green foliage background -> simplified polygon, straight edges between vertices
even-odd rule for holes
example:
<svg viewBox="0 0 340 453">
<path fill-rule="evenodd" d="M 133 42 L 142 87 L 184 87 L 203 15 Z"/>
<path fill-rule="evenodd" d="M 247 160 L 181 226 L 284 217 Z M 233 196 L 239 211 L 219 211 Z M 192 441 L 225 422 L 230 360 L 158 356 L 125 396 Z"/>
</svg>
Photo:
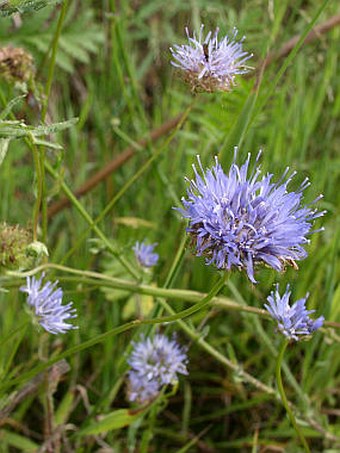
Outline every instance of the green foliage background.
<svg viewBox="0 0 340 453">
<path fill-rule="evenodd" d="M 1 109 L 27 89 L 30 95 L 19 98 L 7 109 L 0 125 L 0 138 L 12 141 L 0 143 L 4 156 L 0 170 L 0 220 L 31 229 L 37 186 L 32 153 L 27 141 L 32 137 L 45 152 L 50 171 L 46 171 L 46 196 L 49 206 L 64 196 L 64 182 L 73 192 L 127 147 L 135 150 L 133 157 L 79 200 L 93 220 L 115 199 L 114 204 L 97 224 L 101 234 L 90 226 L 75 203 L 49 219 L 46 242 L 49 252 L 48 262 L 79 270 L 79 274 L 55 268 L 48 270 L 48 278 L 58 278 L 65 290 L 65 300 L 73 300 L 77 308 L 79 331 L 51 338 L 31 325 L 12 334 L 26 318 L 24 296 L 17 291 L 24 280 L 17 275 L 1 274 L 0 336 L 1 410 L 8 406 L 13 391 L 22 389 L 35 375 L 66 354 L 71 368 L 53 394 L 53 407 L 47 408 L 46 388 L 43 384 L 17 404 L 6 418 L 1 418 L 0 439 L 2 451 L 37 451 L 46 441 L 46 421 L 50 416 L 60 451 L 154 451 L 158 452 L 187 451 L 299 451 L 299 443 L 277 398 L 243 378 L 243 370 L 270 388 L 275 389 L 275 359 L 281 338 L 267 317 L 245 311 L 244 307 L 261 308 L 275 281 L 283 287 L 290 282 L 295 300 L 310 292 L 309 305 L 330 322 L 340 323 L 339 251 L 340 89 L 340 27 L 335 27 L 300 49 L 296 56 L 279 58 L 265 68 L 256 93 L 253 86 L 266 53 L 276 52 L 294 35 L 304 33 L 321 8 L 317 24 L 340 12 L 338 2 L 253 0 L 242 1 L 200 0 L 163 2 L 159 0 L 69 1 L 57 49 L 47 116 L 50 129 L 41 123 L 41 111 L 61 5 L 51 2 L 0 2 L 0 46 L 21 46 L 33 55 L 37 72 L 33 84 L 16 86 L 0 77 Z M 171 396 L 170 389 L 160 403 L 134 412 L 127 411 L 124 375 L 131 341 L 156 327 L 127 325 L 127 332 L 111 331 L 136 319 L 151 319 L 190 307 L 193 301 L 183 290 L 207 293 L 216 281 L 219 273 L 191 254 L 188 243 L 184 248 L 185 224 L 175 210 L 185 192 L 184 176 L 190 177 L 197 153 L 205 165 L 212 165 L 215 154 L 220 154 L 226 169 L 233 159 L 233 146 L 240 144 L 239 162 L 250 152 L 254 155 L 263 148 L 262 169 L 276 175 L 277 181 L 287 166 L 299 173 L 290 187 L 295 188 L 308 176 L 312 183 L 306 194 L 307 203 L 323 192 L 324 198 L 317 206 L 328 211 L 315 227 L 324 226 L 325 232 L 312 236 L 308 259 L 279 276 L 269 268 L 257 271 L 259 284 L 254 288 L 243 274 L 232 272 L 218 303 L 186 319 L 159 327 L 166 333 L 177 332 L 180 343 L 189 344 L 190 372 Z M 288 398 L 293 402 L 312 451 L 336 452 L 339 447 L 339 329 L 326 327 L 307 342 L 292 345 L 287 352 L 284 376 Z M 202 21 L 208 30 L 219 26 L 223 35 L 236 26 L 241 36 L 246 34 L 245 49 L 253 53 L 251 77 L 239 78 L 233 92 L 195 95 L 176 77 L 170 62 L 169 45 L 185 42 L 184 26 L 198 30 Z M 132 275 L 140 274 L 131 249 L 136 240 L 157 241 L 161 261 L 153 273 L 144 277 L 144 286 L 136 283 Z M 137 142 L 171 118 L 186 110 L 188 115 L 181 127 L 141 147 Z M 5 7 L 21 10 L 20 23 L 14 21 Z M 239 373 L 224 364 L 223 356 L 238 368 Z M 91 278 L 89 271 L 97 272 L 108 279 Z M 286 71 L 277 77 L 288 60 Z M 66 122 L 78 116 L 78 123 Z M 238 306 L 231 311 L 229 302 Z M 154 288 L 165 290 L 158 295 Z"/>
</svg>

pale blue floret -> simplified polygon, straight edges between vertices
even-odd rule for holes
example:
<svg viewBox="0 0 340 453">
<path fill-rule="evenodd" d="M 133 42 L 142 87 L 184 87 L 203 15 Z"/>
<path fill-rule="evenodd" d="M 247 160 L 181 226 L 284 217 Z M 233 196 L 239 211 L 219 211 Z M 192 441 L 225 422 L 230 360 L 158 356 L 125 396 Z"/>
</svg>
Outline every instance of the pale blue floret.
<svg viewBox="0 0 340 453">
<path fill-rule="evenodd" d="M 157 264 L 159 257 L 158 253 L 154 253 L 154 249 L 157 245 L 157 243 L 151 244 L 146 244 L 143 242 L 141 243 L 137 241 L 133 248 L 134 253 L 136 258 L 138 262 L 142 267 L 146 267 L 146 268 L 154 266 Z"/>
<path fill-rule="evenodd" d="M 134 371 L 130 371 L 128 375 L 128 397 L 129 401 L 133 402 L 135 401 L 143 404 L 153 400 L 159 393 L 160 389 L 159 383 L 155 380 L 148 380 L 140 376 L 138 372 Z"/>
<path fill-rule="evenodd" d="M 191 38 L 188 28 L 185 28 L 189 44 L 181 45 L 175 45 L 170 49 L 173 59 L 170 64 L 188 74 L 188 81 L 194 85 L 208 91 L 221 90 L 229 91 L 234 82 L 235 75 L 247 73 L 250 68 L 244 63 L 253 56 L 242 49 L 243 38 L 237 42 L 236 37 L 238 32 L 235 28 L 231 37 L 226 36 L 219 41 L 218 38 L 219 29 L 217 27 L 213 34 L 210 30 L 204 39 L 203 35 L 204 25 L 201 25 L 200 31 L 198 37 L 194 32 Z"/>
<path fill-rule="evenodd" d="M 270 314 L 278 323 L 278 328 L 288 339 L 299 340 L 299 336 L 311 335 L 316 330 L 322 326 L 325 318 L 321 316 L 315 320 L 310 319 L 308 316 L 316 310 L 307 310 L 305 305 L 308 298 L 309 294 L 295 302 L 292 306 L 289 305 L 291 293 L 289 289 L 289 285 L 287 285 L 286 290 L 281 298 L 278 285 L 276 285 L 276 289 L 267 297 L 268 304 L 264 305 Z"/>
<path fill-rule="evenodd" d="M 128 375 L 128 397 L 130 401 L 136 401 L 142 403 L 150 401 L 157 396 L 163 386 L 170 384 L 175 384 L 178 380 L 177 374 L 189 374 L 186 367 L 187 361 L 187 357 L 186 350 L 182 347 L 174 340 L 170 340 L 165 336 L 161 334 L 157 334 L 152 338 L 142 338 L 140 342 L 133 343 L 133 350 L 128 360 L 131 369 Z"/>
<path fill-rule="evenodd" d="M 304 259 L 307 255 L 304 246 L 309 242 L 307 237 L 311 232 L 313 220 L 325 213 L 301 205 L 303 198 L 303 192 L 309 185 L 307 178 L 296 191 L 288 192 L 288 186 L 295 173 L 286 179 L 288 168 L 277 183 L 272 182 L 273 174 L 268 174 L 260 177 L 261 169 L 258 167 L 248 176 L 250 154 L 243 165 L 239 167 L 236 163 L 237 149 L 235 149 L 234 161 L 230 168 L 229 173 L 225 174 L 216 157 L 214 168 L 204 171 L 198 155 L 199 172 L 193 165 L 195 179 L 188 180 L 187 198 L 181 198 L 184 208 L 179 210 L 183 216 L 189 220 L 188 231 L 194 240 L 197 256 L 205 255 L 207 264 L 215 264 L 217 268 L 229 270 L 234 267 L 246 271 L 250 280 L 255 283 L 254 266 L 260 263 L 265 264 L 278 271 L 282 271 L 286 264 L 296 266 L 295 261 Z M 320 196 L 313 203 L 322 197 Z"/>
<path fill-rule="evenodd" d="M 42 286 L 42 281 L 45 275 L 43 274 L 38 280 L 34 277 L 27 277 L 27 281 L 26 286 L 20 288 L 21 291 L 27 293 L 27 302 L 33 311 L 38 323 L 47 331 L 53 334 L 64 333 L 71 329 L 76 329 L 79 327 L 67 323 L 64 321 L 77 317 L 76 310 L 72 308 L 73 303 L 71 302 L 65 305 L 62 305 L 63 292 L 61 288 L 56 288 L 58 281 L 52 283 L 49 281 Z"/>
</svg>

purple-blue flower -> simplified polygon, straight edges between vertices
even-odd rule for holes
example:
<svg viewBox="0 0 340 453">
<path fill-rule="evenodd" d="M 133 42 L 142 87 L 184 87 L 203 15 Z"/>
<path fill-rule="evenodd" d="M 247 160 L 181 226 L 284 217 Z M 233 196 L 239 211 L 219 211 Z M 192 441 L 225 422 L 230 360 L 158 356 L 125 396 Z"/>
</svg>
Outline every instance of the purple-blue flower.
<svg viewBox="0 0 340 453">
<path fill-rule="evenodd" d="M 290 300 L 291 292 L 288 284 L 282 298 L 279 293 L 279 287 L 277 283 L 275 291 L 271 292 L 267 299 L 268 304 L 263 304 L 273 318 L 278 321 L 278 328 L 288 339 L 299 340 L 299 336 L 311 335 L 312 333 L 323 325 L 324 317 L 321 316 L 315 320 L 309 319 L 310 314 L 315 312 L 315 310 L 307 310 L 305 304 L 309 296 L 308 292 L 304 298 L 300 299 L 290 306 Z"/>
<path fill-rule="evenodd" d="M 236 163 L 237 148 L 235 150 L 234 161 L 227 175 L 223 170 L 216 157 L 214 167 L 205 171 L 198 156 L 199 172 L 193 164 L 195 179 L 188 180 L 187 198 L 182 198 L 184 209 L 178 209 L 184 217 L 189 220 L 188 231 L 196 248 L 197 256 L 205 255 L 207 264 L 215 264 L 217 268 L 229 270 L 233 268 L 246 271 L 250 280 L 255 283 L 254 266 L 263 263 L 278 271 L 283 271 L 286 265 L 297 267 L 295 262 L 308 256 L 304 246 L 309 242 L 307 238 L 311 231 L 313 220 L 325 214 L 307 206 L 302 206 L 303 192 L 310 184 L 306 178 L 296 191 L 288 192 L 288 185 L 296 173 L 287 178 L 288 167 L 278 182 L 272 182 L 273 174 L 267 174 L 260 177 L 261 170 L 258 165 L 249 176 L 248 172 L 250 154 L 243 165 L 239 167 Z"/>
<path fill-rule="evenodd" d="M 127 392 L 129 401 L 134 402 L 134 401 L 142 404 L 147 403 L 151 401 L 158 395 L 160 390 L 160 386 L 157 380 L 148 380 L 140 376 L 138 372 L 131 370 L 128 374 Z"/>
<path fill-rule="evenodd" d="M 142 338 L 140 342 L 134 342 L 132 352 L 128 360 L 131 369 L 128 375 L 128 397 L 130 401 L 136 401 L 140 403 L 145 403 L 150 401 L 156 397 L 164 385 L 173 384 L 177 383 L 178 379 L 177 374 L 188 374 L 186 366 L 188 360 L 185 348 L 181 347 L 174 339 L 170 341 L 165 335 L 157 334 L 154 337 Z"/>
<path fill-rule="evenodd" d="M 142 267 L 146 267 L 146 268 L 154 266 L 157 264 L 159 257 L 158 253 L 154 253 L 154 249 L 157 245 L 157 243 L 151 244 L 145 244 L 144 242 L 140 243 L 141 242 L 137 241 L 133 248 L 134 253 L 136 258 L 138 262 Z"/>
<path fill-rule="evenodd" d="M 77 317 L 76 310 L 72 308 L 73 303 L 71 302 L 65 305 L 62 305 L 63 292 L 61 288 L 57 288 L 58 281 L 52 283 L 49 281 L 43 285 L 42 282 L 44 275 L 44 273 L 38 280 L 34 277 L 27 277 L 27 281 L 26 286 L 20 288 L 21 291 L 27 293 L 27 302 L 33 311 L 37 322 L 47 331 L 53 334 L 64 333 L 71 329 L 76 329 L 79 327 L 67 323 L 64 321 Z"/>
<path fill-rule="evenodd" d="M 253 56 L 242 50 L 242 44 L 244 37 L 238 42 L 235 40 L 238 32 L 235 28 L 231 37 L 226 36 L 219 41 L 218 38 L 219 28 L 217 28 L 213 34 L 210 30 L 204 39 L 203 35 L 204 25 L 201 25 L 200 31 L 198 37 L 194 32 L 192 38 L 187 28 L 185 29 L 189 43 L 184 45 L 175 45 L 170 49 L 173 59 L 170 63 L 183 72 L 184 79 L 192 86 L 193 90 L 200 90 L 211 92 L 218 90 L 229 91 L 235 83 L 235 75 L 247 73 L 251 68 L 244 63 Z"/>
</svg>

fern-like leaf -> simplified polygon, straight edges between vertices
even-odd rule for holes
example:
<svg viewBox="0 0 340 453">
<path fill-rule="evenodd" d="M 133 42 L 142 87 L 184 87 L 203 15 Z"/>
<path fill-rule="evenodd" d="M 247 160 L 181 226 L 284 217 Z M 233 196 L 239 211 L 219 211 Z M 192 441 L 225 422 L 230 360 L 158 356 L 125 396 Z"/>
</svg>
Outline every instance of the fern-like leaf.
<svg viewBox="0 0 340 453">
<path fill-rule="evenodd" d="M 60 0 L 0 0 L 0 15 L 5 16 L 9 16 L 15 13 L 23 13 L 36 11 L 48 5 L 60 3 Z"/>
<path fill-rule="evenodd" d="M 81 63 L 88 64 L 91 60 L 90 54 L 98 52 L 99 48 L 105 39 L 103 28 L 95 21 L 93 11 L 89 9 L 77 11 L 70 5 L 60 38 L 58 44 L 58 49 L 56 59 L 56 64 L 64 70 L 70 73 L 74 72 L 74 62 L 77 61 Z M 46 8 L 31 17 L 24 17 L 20 28 L 13 30 L 9 19 L 4 19 L 0 31 L 0 42 L 25 48 L 31 52 L 35 57 L 43 57 L 48 53 L 55 29 L 55 24 L 50 26 L 51 11 L 50 8 Z M 39 67 L 39 60 L 36 66 Z"/>
<path fill-rule="evenodd" d="M 7 153 L 10 142 L 12 140 L 25 137 L 29 137 L 34 144 L 41 145 L 58 150 L 62 149 L 62 146 L 57 143 L 49 141 L 39 138 L 65 129 L 73 126 L 78 121 L 77 117 L 70 120 L 49 125 L 44 125 L 34 126 L 28 125 L 23 121 L 0 120 L 0 166 L 3 161 Z"/>
</svg>

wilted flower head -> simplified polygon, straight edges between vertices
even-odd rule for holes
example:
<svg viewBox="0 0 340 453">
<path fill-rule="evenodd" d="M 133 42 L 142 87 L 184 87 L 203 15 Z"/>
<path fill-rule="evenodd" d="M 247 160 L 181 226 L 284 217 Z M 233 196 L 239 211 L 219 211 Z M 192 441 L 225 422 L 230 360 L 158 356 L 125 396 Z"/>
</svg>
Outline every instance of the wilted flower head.
<svg viewBox="0 0 340 453">
<path fill-rule="evenodd" d="M 145 244 L 144 242 L 140 243 L 141 242 L 137 241 L 133 248 L 134 253 L 136 258 L 138 262 L 142 267 L 146 267 L 146 268 L 154 266 L 157 264 L 159 257 L 158 253 L 154 253 L 154 249 L 157 244 L 158 243 L 150 244 Z"/>
<path fill-rule="evenodd" d="M 17 225 L 9 225 L 5 222 L 0 224 L 0 268 L 11 269 L 20 269 L 24 268 L 30 264 L 30 261 L 27 255 L 27 249 L 31 241 L 31 232 L 28 230 Z"/>
<path fill-rule="evenodd" d="M 189 374 L 186 367 L 187 359 L 186 350 L 177 343 L 174 339 L 170 341 L 165 335 L 157 334 L 152 338 L 143 338 L 137 343 L 133 343 L 133 350 L 128 360 L 131 369 L 128 375 L 128 397 L 130 401 L 136 401 L 140 403 L 145 403 L 150 401 L 157 396 L 163 386 L 170 384 L 175 384 L 178 380 L 177 374 Z"/>
<path fill-rule="evenodd" d="M 11 82 L 19 81 L 20 82 L 26 82 L 30 79 L 35 76 L 35 68 L 33 58 L 31 54 L 24 49 L 10 46 L 5 47 L 0 47 L 0 76 Z"/>
<path fill-rule="evenodd" d="M 184 209 L 179 209 L 183 216 L 189 219 L 188 231 L 192 238 L 197 250 L 197 256 L 205 255 L 207 264 L 215 264 L 217 268 L 229 270 L 234 267 L 240 270 L 245 269 L 250 280 L 255 284 L 254 265 L 261 263 L 268 265 L 278 271 L 282 271 L 287 264 L 297 267 L 295 261 L 303 259 L 308 255 L 303 246 L 308 243 L 307 236 L 311 233 L 312 221 L 325 213 L 302 206 L 303 192 L 310 184 L 306 178 L 297 191 L 288 192 L 287 188 L 295 173 L 284 181 L 289 168 L 287 168 L 279 182 L 272 182 L 273 174 L 268 174 L 260 178 L 261 169 L 258 167 L 248 176 L 250 153 L 244 164 L 240 167 L 235 163 L 237 150 L 228 174 L 225 174 L 217 159 L 212 169 L 204 170 L 198 157 L 200 172 L 193 165 L 195 180 L 188 180 L 187 199 L 182 198 Z"/>
<path fill-rule="evenodd" d="M 286 290 L 282 297 L 280 297 L 278 283 L 275 290 L 275 293 L 273 290 L 267 299 L 268 303 L 264 305 L 270 314 L 278 323 L 278 329 L 289 339 L 299 340 L 299 336 L 304 336 L 312 334 L 312 333 L 323 325 L 324 317 L 321 316 L 315 320 L 310 319 L 308 316 L 316 310 L 307 310 L 305 304 L 309 296 L 308 292 L 305 297 L 297 301 L 291 306 L 289 305 L 291 293 L 289 289 L 289 285 L 287 285 Z"/>
<path fill-rule="evenodd" d="M 235 28 L 231 37 L 226 36 L 219 41 L 218 38 L 219 29 L 217 27 L 213 34 L 210 30 L 204 39 L 203 33 L 204 25 L 201 26 L 198 38 L 194 32 L 191 38 L 187 27 L 186 32 L 189 44 L 181 45 L 175 45 L 170 49 L 173 59 L 170 64 L 183 71 L 183 78 L 192 86 L 193 90 L 200 90 L 211 92 L 218 90 L 229 91 L 234 84 L 235 75 L 247 73 L 250 68 L 244 63 L 253 56 L 242 50 L 242 44 L 244 37 L 238 43 L 235 39 L 238 32 Z"/>
<path fill-rule="evenodd" d="M 26 286 L 20 288 L 21 291 L 28 294 L 27 301 L 28 304 L 33 310 L 38 323 L 47 331 L 53 334 L 64 333 L 71 329 L 77 329 L 78 327 L 64 322 L 68 319 L 77 318 L 76 310 L 71 308 L 73 304 L 72 302 L 65 305 L 62 305 L 63 292 L 61 288 L 56 288 L 58 281 L 52 283 L 48 281 L 45 285 L 41 285 L 44 275 L 43 273 L 39 280 L 34 277 L 27 277 L 27 281 Z"/>
</svg>

